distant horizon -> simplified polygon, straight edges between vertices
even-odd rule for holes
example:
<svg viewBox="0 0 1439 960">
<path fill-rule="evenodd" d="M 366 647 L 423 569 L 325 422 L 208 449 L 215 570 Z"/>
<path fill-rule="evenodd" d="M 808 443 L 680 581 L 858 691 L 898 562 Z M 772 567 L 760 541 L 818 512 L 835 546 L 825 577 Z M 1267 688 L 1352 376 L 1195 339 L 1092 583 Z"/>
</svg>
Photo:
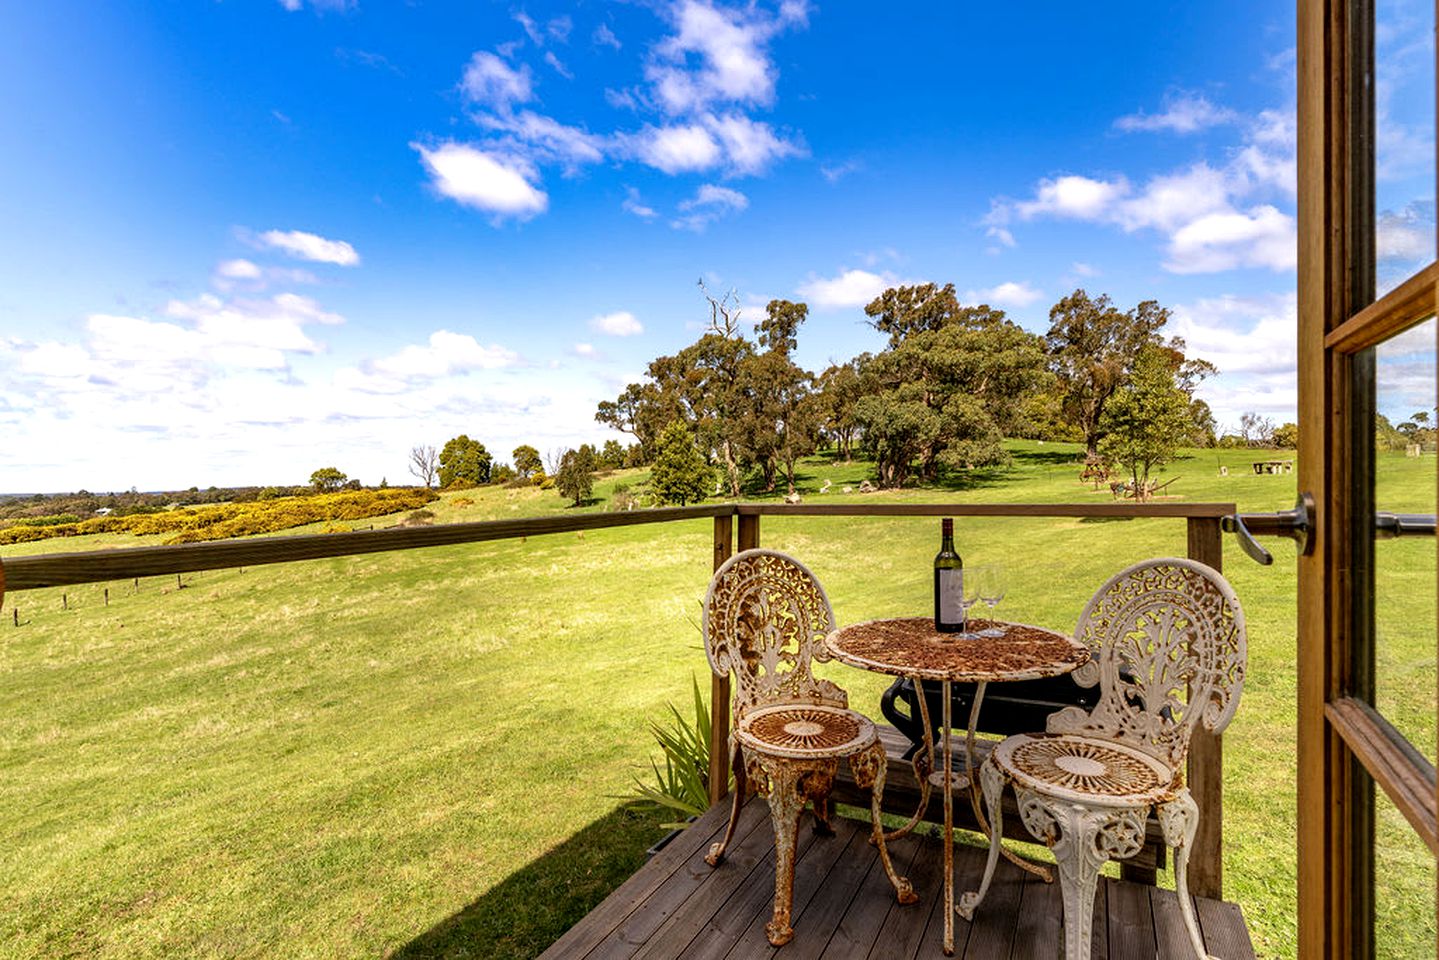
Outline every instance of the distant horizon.
<svg viewBox="0 0 1439 960">
<path fill-rule="evenodd" d="M 1292 422 L 1296 400 L 1295 8 L 1287 1 L 1160 9 L 1139 2 L 1095 12 L 1056 2 L 1041 12 L 935 3 L 882 9 L 791 0 L 736 4 L 689 0 L 574 8 L 573 4 L 384 6 L 351 0 L 282 0 L 157 7 L 56 2 L 11 10 L 0 44 L 0 88 L 15 92 L 0 115 L 0 212 L 20 228 L 0 234 L 0 422 L 9 448 L 0 483 L 32 489 L 161 487 L 170 476 L 203 476 L 217 485 L 331 465 L 368 480 L 407 478 L 408 450 L 467 432 L 502 460 L 522 442 L 543 450 L 621 437 L 593 420 L 596 407 L 698 336 L 708 315 L 695 281 L 737 293 L 751 322 L 776 297 L 810 304 L 795 358 L 811 371 L 884 346 L 862 308 L 888 285 L 953 282 L 965 302 L 999 306 L 1028 331 L 1045 332 L 1049 306 L 1080 286 L 1126 309 L 1151 298 L 1174 310 L 1167 330 L 1221 371 L 1198 389 L 1224 430 L 1247 411 Z M 1434 257 L 1432 34 L 1418 0 L 1384 3 L 1377 38 L 1379 283 L 1386 286 Z M 1382 353 L 1380 407 L 1393 418 L 1432 404 L 1433 335 L 1415 331 Z M 877 55 L 904 49 L 903 65 L 878 67 Z"/>
</svg>

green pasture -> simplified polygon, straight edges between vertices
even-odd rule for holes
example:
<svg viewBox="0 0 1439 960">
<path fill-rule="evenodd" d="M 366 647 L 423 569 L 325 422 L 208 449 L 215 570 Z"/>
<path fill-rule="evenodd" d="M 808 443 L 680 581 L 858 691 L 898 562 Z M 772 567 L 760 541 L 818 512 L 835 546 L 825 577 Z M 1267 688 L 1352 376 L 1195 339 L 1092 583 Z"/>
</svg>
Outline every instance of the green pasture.
<svg viewBox="0 0 1439 960">
<path fill-rule="evenodd" d="M 658 823 L 621 799 L 653 750 L 645 725 L 708 673 L 696 624 L 712 558 L 708 520 L 197 574 L 8 594 L 0 624 L 0 955 L 7 957 L 532 957 L 641 863 Z M 1225 896 L 1243 907 L 1261 957 L 1295 957 L 1294 550 L 1273 540 L 1274 567 L 1252 563 L 1229 541 L 1225 566 L 1249 616 L 1250 666 L 1240 711 L 1225 737 Z M 1185 552 L 1184 521 L 958 519 L 957 542 L 967 564 L 1004 562 L 1011 577 L 1002 615 L 1068 630 L 1100 582 L 1129 562 Z M 927 610 L 938 525 L 933 519 L 763 518 L 762 543 L 799 555 L 823 580 L 841 621 Z M 1380 543 L 1380 706 L 1429 757 L 1435 756 L 1435 544 L 1404 540 Z M 1013 443 L 1014 464 L 934 488 L 859 494 L 868 464 L 805 463 L 801 490 L 807 502 L 1110 502 L 1110 492 L 1079 484 L 1072 445 Z M 1378 905 L 1382 956 L 1430 956 L 1434 939 L 1434 862 L 1391 806 L 1381 805 Z M 1296 493 L 1293 475 L 1254 476 L 1245 451 L 1198 451 L 1169 467 L 1170 493 L 1187 501 L 1232 501 L 1249 511 L 1289 507 Z M 431 507 L 438 522 L 531 516 L 571 510 L 554 491 L 496 488 L 447 495 Z M 1379 501 L 1388 510 L 1434 512 L 1435 459 L 1383 455 Z M 0 557 L 137 545 L 135 537 L 103 536 L 5 547 Z M 884 680 L 836 665 L 828 673 L 850 690 L 854 705 L 876 716 Z M 600 479 L 588 510 L 602 510 L 615 485 L 644 479 L 632 470 Z"/>
</svg>

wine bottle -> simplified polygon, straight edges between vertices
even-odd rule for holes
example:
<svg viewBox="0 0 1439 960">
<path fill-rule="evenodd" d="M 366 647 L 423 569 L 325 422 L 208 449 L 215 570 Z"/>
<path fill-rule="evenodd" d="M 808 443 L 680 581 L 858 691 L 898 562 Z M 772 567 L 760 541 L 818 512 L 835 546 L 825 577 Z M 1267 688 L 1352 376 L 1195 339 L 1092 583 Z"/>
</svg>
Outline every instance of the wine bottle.
<svg viewBox="0 0 1439 960">
<path fill-rule="evenodd" d="M 942 541 L 941 548 L 934 561 L 934 615 L 936 631 L 948 633 L 962 632 L 965 628 L 965 611 L 962 601 L 963 562 L 954 546 L 952 518 L 943 518 L 942 523 Z"/>
</svg>

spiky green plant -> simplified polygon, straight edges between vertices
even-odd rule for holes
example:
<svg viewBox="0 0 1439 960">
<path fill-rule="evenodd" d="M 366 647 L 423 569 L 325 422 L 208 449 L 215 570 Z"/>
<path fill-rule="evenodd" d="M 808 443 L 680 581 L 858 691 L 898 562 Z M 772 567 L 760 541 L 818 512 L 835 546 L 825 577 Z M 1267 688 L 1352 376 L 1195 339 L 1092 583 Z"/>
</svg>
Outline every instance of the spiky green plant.
<svg viewBox="0 0 1439 960">
<path fill-rule="evenodd" d="M 708 779 L 711 750 L 710 714 L 697 681 L 692 675 L 693 719 L 687 719 L 672 702 L 666 704 L 669 714 L 667 723 L 650 722 L 650 728 L 662 752 L 663 768 L 657 758 L 651 758 L 653 784 L 635 776 L 635 794 L 642 805 L 659 812 L 672 812 L 679 815 L 678 821 L 664 824 L 666 830 L 688 826 L 684 819 L 702 813 L 709 807 Z"/>
</svg>

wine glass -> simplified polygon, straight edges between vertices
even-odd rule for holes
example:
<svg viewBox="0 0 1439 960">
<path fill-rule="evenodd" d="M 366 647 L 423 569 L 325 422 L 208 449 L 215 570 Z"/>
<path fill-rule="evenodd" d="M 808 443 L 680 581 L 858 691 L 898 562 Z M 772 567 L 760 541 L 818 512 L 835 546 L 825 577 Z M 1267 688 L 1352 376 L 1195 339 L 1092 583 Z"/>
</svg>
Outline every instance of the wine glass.
<svg viewBox="0 0 1439 960">
<path fill-rule="evenodd" d="M 968 629 L 969 611 L 981 601 L 982 593 L 980 585 L 985 575 L 985 567 L 967 567 L 963 569 L 961 603 L 965 613 L 966 627 L 963 636 L 970 639 L 976 638 L 980 635 Z"/>
<path fill-rule="evenodd" d="M 1003 600 L 1007 592 L 1007 579 L 1002 565 L 992 564 L 982 567 L 977 587 L 980 599 L 989 609 L 989 617 L 992 621 L 994 608 Z M 990 627 L 979 634 L 988 637 L 998 637 L 1004 634 L 1003 628 Z"/>
</svg>

